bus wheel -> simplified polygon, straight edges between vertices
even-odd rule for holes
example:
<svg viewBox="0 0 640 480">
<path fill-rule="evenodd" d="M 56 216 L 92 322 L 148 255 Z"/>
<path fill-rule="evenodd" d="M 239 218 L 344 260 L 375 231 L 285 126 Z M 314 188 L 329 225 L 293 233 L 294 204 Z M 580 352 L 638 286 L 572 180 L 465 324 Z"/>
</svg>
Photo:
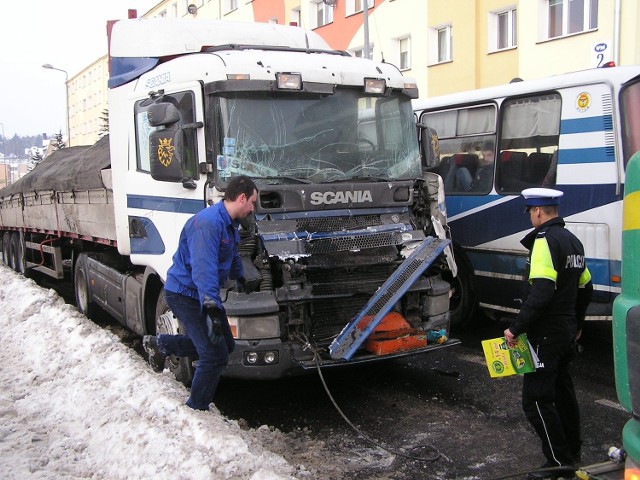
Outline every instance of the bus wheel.
<svg viewBox="0 0 640 480">
<path fill-rule="evenodd" d="M 466 258 L 460 251 L 456 251 L 455 256 L 458 269 L 457 276 L 453 277 L 448 275 L 444 278 L 451 284 L 452 291 L 452 295 L 450 299 L 450 325 L 452 330 L 459 331 L 468 326 L 475 315 L 477 303 L 473 286 L 473 270 L 470 264 Z"/>
<path fill-rule="evenodd" d="M 95 302 L 91 300 L 87 259 L 87 253 L 83 253 L 78 256 L 75 264 L 74 273 L 74 288 L 77 308 L 79 312 L 91 319 L 95 318 L 97 306 Z"/>
<path fill-rule="evenodd" d="M 163 288 L 159 294 L 156 306 L 155 323 L 156 335 L 165 334 L 184 334 L 184 327 L 168 306 L 165 297 Z M 192 357 L 178 357 L 174 355 L 170 355 L 167 359 L 166 365 L 173 374 L 177 380 L 187 387 L 190 387 L 193 377 L 194 372 L 193 361 Z"/>
</svg>

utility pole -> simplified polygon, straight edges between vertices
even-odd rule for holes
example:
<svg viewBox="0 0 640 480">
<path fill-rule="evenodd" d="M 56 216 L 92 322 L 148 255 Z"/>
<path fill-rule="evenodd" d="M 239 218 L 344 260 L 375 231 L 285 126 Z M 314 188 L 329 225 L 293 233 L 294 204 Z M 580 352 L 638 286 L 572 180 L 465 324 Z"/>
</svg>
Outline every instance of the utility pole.
<svg viewBox="0 0 640 480">
<path fill-rule="evenodd" d="M 364 39 L 364 45 L 363 56 L 368 59 L 370 58 L 369 33 L 368 16 L 369 0 L 363 0 L 363 17 Z"/>
</svg>

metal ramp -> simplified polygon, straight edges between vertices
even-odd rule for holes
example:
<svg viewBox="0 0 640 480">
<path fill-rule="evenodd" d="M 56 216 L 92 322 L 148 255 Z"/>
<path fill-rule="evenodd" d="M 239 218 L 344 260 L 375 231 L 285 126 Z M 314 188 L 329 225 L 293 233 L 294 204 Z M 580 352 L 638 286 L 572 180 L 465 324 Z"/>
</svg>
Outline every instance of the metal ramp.
<svg viewBox="0 0 640 480">
<path fill-rule="evenodd" d="M 350 323 L 349 322 L 329 347 L 330 356 L 334 359 L 350 360 L 361 345 L 394 305 L 444 250 L 450 243 L 449 239 L 427 238 L 417 247 L 375 293 L 369 301 Z M 363 329 L 356 328 L 364 316 L 373 316 L 372 321 Z"/>
</svg>

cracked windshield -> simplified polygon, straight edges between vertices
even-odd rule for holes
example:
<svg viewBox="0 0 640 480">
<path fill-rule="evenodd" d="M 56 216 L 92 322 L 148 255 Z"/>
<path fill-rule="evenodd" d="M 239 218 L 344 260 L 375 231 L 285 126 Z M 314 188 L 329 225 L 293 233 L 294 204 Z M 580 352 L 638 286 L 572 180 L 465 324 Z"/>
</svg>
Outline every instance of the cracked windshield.
<svg viewBox="0 0 640 480">
<path fill-rule="evenodd" d="M 242 174 L 283 183 L 316 183 L 358 180 L 384 180 L 413 179 L 421 176 L 419 153 L 410 100 L 404 97 L 369 97 L 355 90 L 338 90 L 334 95 L 275 95 L 269 92 L 245 93 L 218 99 L 222 129 L 220 150 L 217 159 L 218 175 L 223 181 L 232 176 Z"/>
</svg>

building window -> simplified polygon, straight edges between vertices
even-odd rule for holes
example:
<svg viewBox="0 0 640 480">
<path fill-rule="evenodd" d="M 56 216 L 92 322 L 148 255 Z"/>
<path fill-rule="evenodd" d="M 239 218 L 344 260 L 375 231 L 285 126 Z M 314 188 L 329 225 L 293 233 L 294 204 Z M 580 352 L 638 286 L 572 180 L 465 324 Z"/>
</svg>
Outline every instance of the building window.
<svg viewBox="0 0 640 480">
<path fill-rule="evenodd" d="M 429 31 L 429 43 L 430 47 L 429 54 L 429 63 L 432 64 L 447 62 L 452 60 L 452 25 L 444 25 L 446 26 L 432 27 Z"/>
<path fill-rule="evenodd" d="M 315 7 L 316 13 L 316 27 L 321 27 L 330 23 L 333 22 L 333 7 L 323 2 L 318 2 Z"/>
<path fill-rule="evenodd" d="M 355 57 L 360 58 L 366 58 L 364 54 L 364 47 L 361 47 L 363 48 L 352 50 L 351 54 Z M 374 57 L 374 44 L 370 43 L 372 44 L 369 44 L 369 57 L 368 57 L 371 61 Z"/>
<path fill-rule="evenodd" d="M 488 37 L 488 47 L 489 51 L 495 51 L 517 47 L 517 12 L 515 7 L 504 10 L 489 13 Z"/>
<path fill-rule="evenodd" d="M 301 15 L 300 8 L 295 8 L 291 10 L 289 24 L 292 25 L 297 26 L 301 25 Z"/>
<path fill-rule="evenodd" d="M 547 38 L 550 39 L 596 29 L 597 28 L 598 0 L 543 0 L 543 13 L 542 18 L 547 20 Z"/>
<path fill-rule="evenodd" d="M 225 8 L 224 13 L 228 13 L 238 8 L 238 1 L 236 0 L 225 0 L 224 3 Z"/>
<path fill-rule="evenodd" d="M 403 38 L 399 40 L 399 52 L 400 62 L 399 62 L 401 70 L 406 70 L 411 68 L 410 45 L 410 38 Z"/>
<path fill-rule="evenodd" d="M 363 12 L 363 6 L 365 2 L 364 0 L 347 0 L 345 8 L 345 12 L 346 16 L 352 15 L 359 12 Z M 370 9 L 374 7 L 374 0 L 367 0 L 368 8 Z"/>
</svg>

